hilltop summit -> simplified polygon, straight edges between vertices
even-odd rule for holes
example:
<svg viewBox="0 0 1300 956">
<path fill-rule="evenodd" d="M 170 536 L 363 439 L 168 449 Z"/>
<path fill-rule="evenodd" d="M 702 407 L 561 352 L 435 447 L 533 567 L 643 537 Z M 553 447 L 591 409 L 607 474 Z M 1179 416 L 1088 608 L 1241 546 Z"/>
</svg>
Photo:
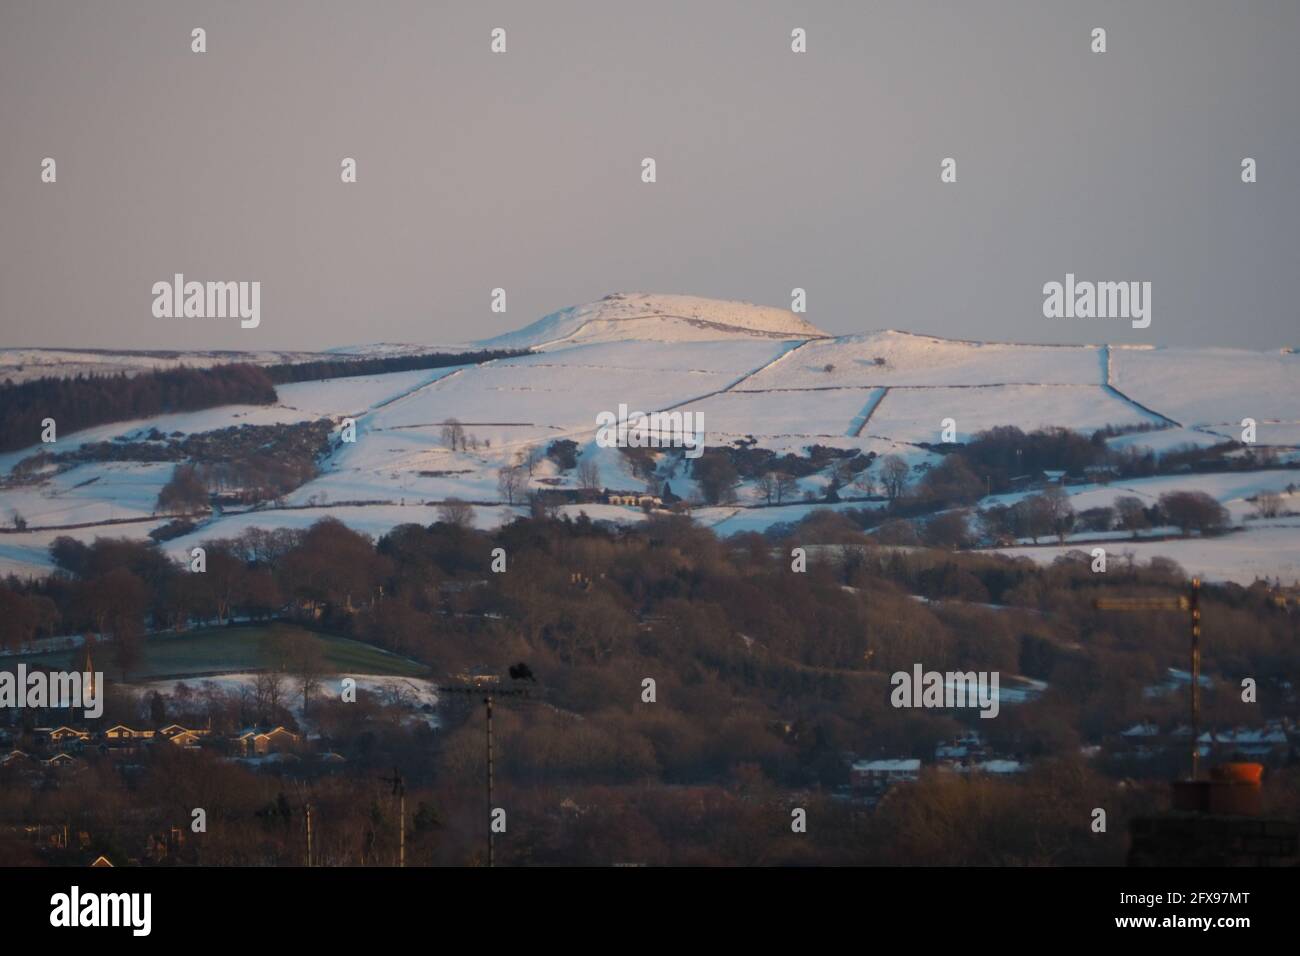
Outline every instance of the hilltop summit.
<svg viewBox="0 0 1300 956">
<path fill-rule="evenodd" d="M 496 348 L 530 348 L 631 340 L 673 342 L 714 340 L 735 337 L 773 339 L 810 339 L 828 336 L 792 311 L 748 303 L 672 294 L 614 293 L 592 303 L 561 309 L 518 330 L 481 341 L 480 346 Z"/>
</svg>

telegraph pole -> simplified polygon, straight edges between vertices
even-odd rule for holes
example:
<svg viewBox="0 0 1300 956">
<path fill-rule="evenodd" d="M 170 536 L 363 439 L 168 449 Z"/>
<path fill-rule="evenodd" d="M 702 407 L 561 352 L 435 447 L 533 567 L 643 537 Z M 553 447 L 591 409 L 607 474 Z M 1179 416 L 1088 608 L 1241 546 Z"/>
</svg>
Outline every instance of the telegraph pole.
<svg viewBox="0 0 1300 956">
<path fill-rule="evenodd" d="M 494 781 L 492 726 L 492 715 L 493 699 L 490 694 L 483 699 L 486 709 L 486 772 L 487 776 L 488 864 L 489 868 L 494 867 L 494 834 L 492 822 Z"/>
<path fill-rule="evenodd" d="M 1196 780 L 1198 776 L 1199 762 L 1200 672 L 1200 639 L 1201 635 L 1200 618 L 1200 577 L 1193 577 L 1189 599 L 1189 609 L 1191 628 L 1191 713 L 1192 722 L 1191 779 Z"/>
<path fill-rule="evenodd" d="M 398 798 L 399 808 L 399 868 L 405 868 L 405 792 L 404 780 L 399 770 L 395 767 L 393 772 L 393 776 L 388 778 L 383 777 L 379 778 L 382 782 L 392 784 L 392 794 Z"/>
<path fill-rule="evenodd" d="M 486 749 L 487 851 L 488 867 L 495 867 L 494 832 L 492 826 L 494 795 L 493 705 L 496 697 L 518 697 L 525 698 L 530 696 L 529 689 L 516 687 L 504 688 L 498 686 L 499 676 L 475 678 L 470 684 L 439 686 L 440 692 L 478 695 L 483 694 L 482 701 L 485 706 L 486 724 Z"/>
</svg>

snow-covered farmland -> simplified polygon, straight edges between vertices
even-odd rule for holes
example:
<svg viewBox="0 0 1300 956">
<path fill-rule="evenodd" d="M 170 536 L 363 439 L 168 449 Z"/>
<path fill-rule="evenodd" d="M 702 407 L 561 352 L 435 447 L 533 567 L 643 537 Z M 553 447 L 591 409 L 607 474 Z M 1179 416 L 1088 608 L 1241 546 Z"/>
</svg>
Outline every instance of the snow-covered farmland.
<svg viewBox="0 0 1300 956">
<path fill-rule="evenodd" d="M 1156 418 L 1098 386 L 1058 386 L 1017 385 L 1009 386 L 935 388 L 890 388 L 865 426 L 864 433 L 903 441 L 936 443 L 942 440 L 943 419 L 951 418 L 955 421 L 957 442 L 968 441 L 981 431 L 1001 425 L 1014 425 L 1026 431 L 1066 423 L 1077 431 L 1090 432 L 1106 425 L 1130 425 L 1157 422 Z"/>
<path fill-rule="evenodd" d="M 1248 525 L 1246 530 L 1217 537 L 1154 541 L 1120 541 L 1103 543 L 1112 561 L 1120 560 L 1128 553 L 1141 563 L 1158 556 L 1173 559 L 1188 572 L 1196 574 L 1209 581 L 1229 581 L 1247 585 L 1258 579 L 1279 580 L 1284 584 L 1300 583 L 1300 526 L 1291 523 L 1272 522 L 1256 526 Z M 1041 564 L 1048 564 L 1069 551 L 1088 551 L 1096 545 L 1053 546 L 1002 548 L 1003 554 L 1028 557 Z"/>
<path fill-rule="evenodd" d="M 58 474 L 39 484 L 17 486 L 3 491 L 4 520 L 9 520 L 11 511 L 19 515 L 33 528 L 55 525 L 66 525 L 152 518 L 159 493 L 172 474 L 173 467 L 170 463 L 110 462 L 79 466 Z"/>
<path fill-rule="evenodd" d="M 1112 348 L 1112 384 L 1136 400 L 1185 425 L 1210 424 L 1240 425 L 1242 418 L 1300 423 L 1300 354 L 1286 351 L 1262 352 L 1220 348 L 1208 349 L 1174 348 L 1138 349 Z"/>
<path fill-rule="evenodd" d="M 204 539 L 236 535 L 246 528 L 304 527 L 328 515 L 375 536 L 401 523 L 435 521 L 437 503 L 453 497 L 473 502 L 476 526 L 488 529 L 524 511 L 502 502 L 497 473 L 526 449 L 569 438 L 582 459 L 598 465 L 600 486 L 638 491 L 644 484 L 618 449 L 595 447 L 598 412 L 676 410 L 702 412 L 706 446 L 721 447 L 751 435 L 764 449 L 801 456 L 812 443 L 902 457 L 913 467 L 938 460 L 919 444 L 940 442 L 944 418 L 955 420 L 958 442 L 994 426 L 1062 426 L 1086 433 L 1105 426 L 1159 426 L 1109 439 L 1111 447 L 1148 448 L 1158 454 L 1240 438 L 1240 418 L 1256 419 L 1260 444 L 1274 444 L 1280 466 L 1300 458 L 1300 357 L 1286 352 L 978 343 L 891 331 L 831 338 L 787 310 L 679 296 L 621 294 L 558 312 L 481 346 L 534 348 L 531 354 L 472 365 L 284 385 L 271 407 L 230 406 L 60 434 L 54 451 L 67 452 L 86 442 L 214 430 L 231 426 L 356 417 L 356 442 L 335 444 L 318 477 L 288 494 L 280 506 L 223 513 L 165 547 L 177 557 Z M 49 568 L 47 548 L 57 534 L 142 537 L 164 522 L 151 513 L 171 465 L 121 462 L 79 465 L 43 481 L 9 481 L 0 492 L 0 571 L 41 573 Z M 1268 471 L 1166 476 L 1101 486 L 1069 486 L 1076 511 L 1109 504 L 1124 493 L 1152 502 L 1167 490 L 1205 490 L 1250 530 L 1212 539 L 1133 543 L 1152 553 L 1182 552 L 1236 577 L 1286 573 L 1300 527 L 1254 522 L 1251 497 L 1300 483 L 1300 472 L 1279 467 Z M 803 503 L 761 508 L 753 483 L 739 487 L 735 506 L 696 507 L 695 517 L 724 535 L 795 520 L 824 505 Z M 66 353 L 11 350 L 0 361 L 74 374 L 88 364 L 142 368 L 183 360 L 175 354 Z M 528 488 L 577 488 L 577 474 L 546 459 L 534 466 Z M 563 510 L 621 523 L 645 520 L 637 509 L 595 503 Z M 658 476 L 688 499 L 699 490 L 684 461 Z M 225 361 L 300 361 L 320 353 L 231 353 Z M 458 419 L 470 440 L 465 448 L 447 448 L 442 424 Z M 405 354 L 425 347 L 382 344 L 336 353 Z M 825 492 L 826 471 L 800 478 L 797 494 Z M 38 448 L 0 455 L 0 477 Z M 213 364 L 216 352 L 185 364 Z M 17 532 L 15 514 L 35 530 Z M 1283 510 L 1296 510 L 1294 496 L 1287 496 Z"/>
<path fill-rule="evenodd" d="M 880 400 L 882 389 L 853 389 L 809 391 L 730 391 L 685 405 L 681 410 L 702 413 L 710 444 L 726 444 L 724 440 L 751 435 L 760 439 L 790 437 L 804 440 L 800 444 L 816 442 L 850 448 L 867 412 Z"/>
<path fill-rule="evenodd" d="M 760 389 L 923 385 L 938 386 L 1014 384 L 1018 383 L 1096 385 L 1104 382 L 1104 352 L 1097 346 L 1048 346 L 956 341 L 890 330 L 861 335 L 811 341 L 750 380 L 746 387 Z"/>
<path fill-rule="evenodd" d="M 342 681 L 346 676 L 355 680 L 358 700 L 370 695 L 382 703 L 396 705 L 410 711 L 433 727 L 438 726 L 438 718 L 423 709 L 436 707 L 439 701 L 436 684 L 423 678 L 379 675 L 340 675 L 322 676 L 316 694 L 319 699 L 329 698 L 338 699 L 342 696 Z M 182 687 L 192 694 L 200 693 L 209 687 L 223 694 L 252 693 L 259 675 L 253 672 L 202 677 L 140 682 L 130 686 L 143 698 L 155 692 L 165 696 L 173 694 Z M 311 726 L 305 717 L 301 695 L 288 694 L 284 705 L 299 723 Z"/>
</svg>

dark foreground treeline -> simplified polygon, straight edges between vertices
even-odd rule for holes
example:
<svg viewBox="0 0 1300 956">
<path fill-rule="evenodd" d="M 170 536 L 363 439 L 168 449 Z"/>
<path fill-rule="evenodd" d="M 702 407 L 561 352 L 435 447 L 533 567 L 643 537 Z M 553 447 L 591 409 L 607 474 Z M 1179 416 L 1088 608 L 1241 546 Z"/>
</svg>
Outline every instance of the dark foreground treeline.
<svg viewBox="0 0 1300 956">
<path fill-rule="evenodd" d="M 499 674 L 522 660 L 536 676 L 531 698 L 500 700 L 496 714 L 497 802 L 510 816 L 497 856 L 503 863 L 1122 863 L 1127 817 L 1160 807 L 1183 754 L 1139 759 L 1108 748 L 1122 729 L 1144 720 L 1171 727 L 1184 718 L 1186 695 L 1151 693 L 1187 656 L 1186 620 L 1179 614 L 1118 615 L 1093 608 L 1097 595 L 1170 595 L 1186 588 L 1185 574 L 1167 561 L 1091 574 L 1086 557 L 1042 568 L 1021 559 L 877 548 L 849 522 L 825 511 L 778 543 L 754 534 L 721 540 L 682 517 L 657 518 L 621 531 L 587 522 L 523 519 L 490 534 L 465 526 L 462 513 L 448 511 L 443 522 L 403 525 L 375 542 L 329 519 L 303 531 L 249 532 L 235 540 L 208 543 L 206 574 L 190 575 L 147 544 L 55 542 L 59 573 L 46 581 L 0 588 L 0 632 L 9 646 L 36 635 L 88 629 L 104 636 L 97 659 L 130 674 L 142 630 L 242 615 L 296 618 L 421 660 L 441 682 L 478 669 Z M 156 747 L 126 770 L 105 760 L 51 781 L 49 793 L 0 778 L 0 825 L 67 822 L 130 855 L 151 829 L 186 821 L 193 805 L 208 809 L 209 831 L 170 858 L 212 863 L 301 863 L 304 802 L 316 807 L 318 863 L 392 863 L 397 834 L 391 787 L 379 781 L 397 766 L 408 784 L 408 849 L 415 863 L 480 861 L 484 826 L 483 714 L 476 696 L 445 696 L 438 709 L 440 729 L 399 717 L 376 699 L 314 702 L 310 722 L 345 762 L 323 776 L 284 762 L 257 772 L 210 752 L 176 754 Z M 1300 671 L 1300 618 L 1261 586 L 1205 589 L 1205 726 L 1238 726 L 1296 714 L 1286 678 Z M 871 807 L 831 797 L 848 779 L 851 758 L 919 756 L 929 765 L 936 745 L 977 729 L 996 753 L 1024 761 L 1029 771 L 1012 779 L 930 772 Z M 986 721 L 972 711 L 900 710 L 889 705 L 889 675 L 919 663 L 927 670 L 994 671 L 1044 680 L 1047 691 Z M 166 718 L 231 724 L 229 701 L 171 698 Z M 1296 814 L 1297 770 L 1275 766 L 1265 788 L 1276 813 Z M 141 705 L 112 682 L 104 721 L 142 720 Z M 1258 704 L 1241 702 L 1243 677 L 1259 682 Z M 807 573 L 791 570 L 791 547 L 810 552 Z M 791 832 L 791 809 L 808 810 L 807 833 Z M 1090 829 L 1096 806 L 1108 811 L 1107 835 Z M 11 860 L 32 852 L 16 836 L 7 850 Z M 504 549 L 506 570 L 492 571 L 494 548 Z M 655 681 L 655 702 L 643 699 L 646 678 Z"/>
</svg>

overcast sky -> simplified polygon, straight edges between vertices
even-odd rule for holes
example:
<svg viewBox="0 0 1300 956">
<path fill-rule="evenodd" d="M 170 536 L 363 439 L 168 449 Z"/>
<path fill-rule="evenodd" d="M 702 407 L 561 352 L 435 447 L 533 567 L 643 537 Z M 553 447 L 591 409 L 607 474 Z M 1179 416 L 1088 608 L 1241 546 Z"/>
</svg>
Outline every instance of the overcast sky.
<svg viewBox="0 0 1300 956">
<path fill-rule="evenodd" d="M 809 321 L 836 335 L 889 327 L 964 338 L 1074 342 L 1146 342 L 1267 348 L 1299 343 L 1300 2 L 1266 2 L 972 2 L 772 2 L 707 0 L 246 2 L 0 0 L 0 346 L 317 349 L 371 341 L 454 342 L 486 337 L 616 290 L 686 293 L 789 307 L 792 287 L 807 288 Z M 1070 272 L 1082 279 L 1151 281 L 1153 323 L 1142 331 L 1122 321 L 1043 318 L 1043 285 Z M 245 331 L 236 320 L 154 318 L 151 286 L 179 271 L 189 279 L 261 281 L 261 326 Z M 1106 27 L 1108 52 L 1090 53 L 1090 30 Z M 357 158 L 358 183 L 340 182 L 342 158 Z M 507 289 L 508 313 L 489 311 L 492 288 Z M 490 53 L 490 30 L 506 29 L 508 53 Z M 190 53 L 192 27 L 206 28 L 208 52 Z M 957 183 L 940 183 L 940 160 L 957 159 Z M 1240 182 L 1244 156 L 1258 160 L 1258 183 Z M 807 29 L 807 54 L 790 52 L 792 28 Z M 658 183 L 640 182 L 642 158 L 656 158 Z M 57 183 L 41 183 L 42 158 L 57 160 Z"/>
</svg>

